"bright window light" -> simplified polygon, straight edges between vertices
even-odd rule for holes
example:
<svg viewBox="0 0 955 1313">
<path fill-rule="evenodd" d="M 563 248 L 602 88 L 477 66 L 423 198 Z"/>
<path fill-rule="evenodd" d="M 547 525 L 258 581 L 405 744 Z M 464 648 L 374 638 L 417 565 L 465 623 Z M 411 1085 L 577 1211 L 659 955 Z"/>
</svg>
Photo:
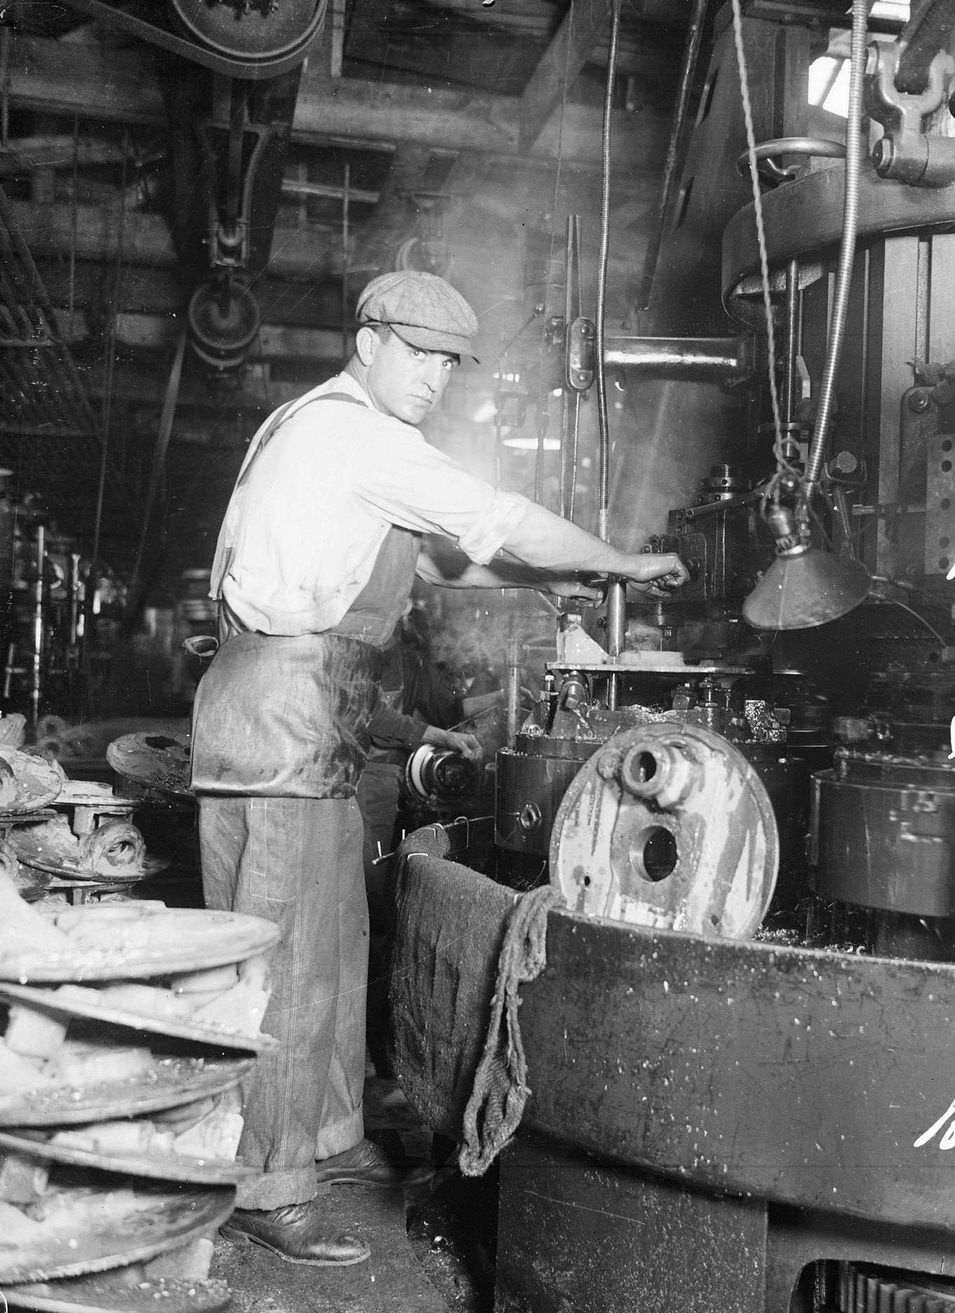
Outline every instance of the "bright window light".
<svg viewBox="0 0 955 1313">
<path fill-rule="evenodd" d="M 849 64 L 847 60 L 826 55 L 814 60 L 809 69 L 809 103 L 845 118 L 848 112 L 849 75 Z"/>
<path fill-rule="evenodd" d="M 830 32 L 829 51 L 814 61 L 810 67 L 808 97 L 809 102 L 843 118 L 847 116 L 848 106 L 849 72 L 848 55 L 851 35 L 848 30 L 834 29 Z M 910 0 L 876 0 L 870 6 L 870 19 L 889 19 L 901 24 L 908 22 L 910 15 Z M 889 36 L 881 36 L 874 39 L 884 41 L 891 40 Z"/>
</svg>

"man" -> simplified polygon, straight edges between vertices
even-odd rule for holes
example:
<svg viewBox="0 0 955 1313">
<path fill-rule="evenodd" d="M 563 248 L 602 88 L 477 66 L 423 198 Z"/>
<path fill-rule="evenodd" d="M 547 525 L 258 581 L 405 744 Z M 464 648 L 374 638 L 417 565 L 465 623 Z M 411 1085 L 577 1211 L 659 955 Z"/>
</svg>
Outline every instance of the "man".
<svg viewBox="0 0 955 1313">
<path fill-rule="evenodd" d="M 321 1265 L 360 1263 L 369 1251 L 356 1236 L 336 1234 L 315 1198 L 318 1186 L 347 1181 L 392 1183 L 395 1169 L 362 1136 L 367 919 L 362 872 L 362 828 L 355 797 L 381 652 L 407 602 L 414 575 L 460 587 L 535 586 L 559 595 L 596 595 L 569 577 L 578 572 L 619 575 L 646 587 L 680 585 L 688 577 L 677 556 L 624 553 L 518 495 L 497 491 L 428 445 L 416 427 L 436 406 L 478 327 L 472 308 L 445 280 L 426 273 L 396 271 L 371 280 L 358 301 L 355 351 L 342 373 L 275 414 L 253 440 L 224 519 L 212 574 L 212 595 L 219 601 L 221 646 L 199 686 L 194 712 L 193 783 L 199 797 L 203 880 L 207 906 L 266 916 L 280 926 L 281 938 L 271 957 L 272 992 L 263 1027 L 280 1041 L 279 1053 L 259 1058 L 246 1092 L 241 1157 L 262 1174 L 239 1189 L 238 1208 L 222 1232 L 263 1244 L 287 1260 Z M 449 569 L 419 554 L 420 536 L 430 532 L 456 540 L 461 559 Z"/>
</svg>

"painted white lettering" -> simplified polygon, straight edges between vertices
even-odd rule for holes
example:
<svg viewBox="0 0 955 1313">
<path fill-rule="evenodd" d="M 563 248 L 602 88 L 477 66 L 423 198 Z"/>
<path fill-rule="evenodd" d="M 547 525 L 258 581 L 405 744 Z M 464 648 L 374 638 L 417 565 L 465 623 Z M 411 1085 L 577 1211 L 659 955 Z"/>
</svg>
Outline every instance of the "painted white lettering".
<svg viewBox="0 0 955 1313">
<path fill-rule="evenodd" d="M 914 1141 L 913 1148 L 920 1148 L 930 1142 L 946 1123 L 950 1123 L 940 1143 L 940 1148 L 946 1150 L 955 1147 L 955 1105 L 954 1099 L 946 1111 L 921 1135 Z"/>
</svg>

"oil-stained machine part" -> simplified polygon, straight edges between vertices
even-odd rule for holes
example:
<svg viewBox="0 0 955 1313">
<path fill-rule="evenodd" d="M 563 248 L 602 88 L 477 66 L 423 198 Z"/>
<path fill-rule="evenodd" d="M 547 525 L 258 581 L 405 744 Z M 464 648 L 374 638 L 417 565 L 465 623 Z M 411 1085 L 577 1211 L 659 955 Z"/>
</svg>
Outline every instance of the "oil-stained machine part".
<svg viewBox="0 0 955 1313">
<path fill-rule="evenodd" d="M 812 885 L 820 896 L 860 906 L 921 917 L 955 918 L 955 772 L 942 754 L 908 757 L 881 752 L 855 752 L 839 749 L 832 770 L 815 773 L 811 845 Z"/>
<path fill-rule="evenodd" d="M 550 852 L 551 882 L 561 890 L 570 908 L 582 914 L 710 936 L 736 938 L 748 936 L 762 921 L 773 893 L 778 869 L 778 835 L 771 802 L 757 774 L 746 758 L 720 735 L 699 725 L 656 723 L 614 735 L 582 768 L 565 794 L 554 823 Z"/>
<path fill-rule="evenodd" d="M 497 754 L 495 829 L 495 843 L 501 851 L 534 854 L 546 859 L 555 815 L 561 798 L 581 767 L 602 745 L 597 738 L 579 740 L 541 735 L 517 734 L 514 748 L 504 748 Z"/>
</svg>

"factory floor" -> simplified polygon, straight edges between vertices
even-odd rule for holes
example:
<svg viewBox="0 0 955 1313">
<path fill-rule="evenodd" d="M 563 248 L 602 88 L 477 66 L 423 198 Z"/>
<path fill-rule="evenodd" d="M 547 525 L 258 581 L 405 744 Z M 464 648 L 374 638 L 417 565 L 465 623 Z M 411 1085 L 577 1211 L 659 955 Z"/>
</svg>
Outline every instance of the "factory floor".
<svg viewBox="0 0 955 1313">
<path fill-rule="evenodd" d="M 452 1166 L 438 1167 L 432 1182 L 409 1189 L 384 1189 L 347 1185 L 331 1187 L 324 1195 L 328 1211 L 341 1229 L 360 1234 L 372 1251 L 367 1263 L 338 1269 L 287 1263 L 260 1246 L 216 1238 L 211 1276 L 225 1280 L 233 1293 L 231 1313 L 491 1313 L 493 1306 L 493 1221 L 496 1203 L 493 1181 L 465 1181 Z M 430 1135 L 419 1125 L 395 1082 L 368 1076 L 365 1092 L 366 1133 L 384 1146 L 430 1161 L 435 1155 Z"/>
</svg>

